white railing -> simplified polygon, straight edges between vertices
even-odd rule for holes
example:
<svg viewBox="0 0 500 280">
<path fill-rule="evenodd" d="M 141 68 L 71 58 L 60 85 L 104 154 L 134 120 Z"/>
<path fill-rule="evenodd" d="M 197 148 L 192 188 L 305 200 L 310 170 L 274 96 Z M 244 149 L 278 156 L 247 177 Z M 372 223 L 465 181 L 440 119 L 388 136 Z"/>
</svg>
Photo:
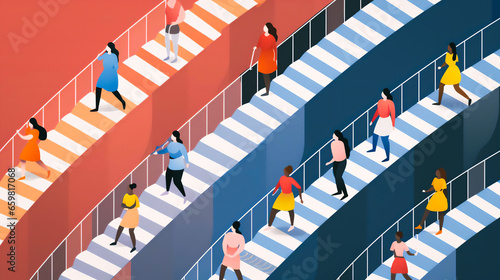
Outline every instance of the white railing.
<svg viewBox="0 0 500 280">
<path fill-rule="evenodd" d="M 46 126 L 47 124 L 45 118 L 45 114 L 58 115 L 58 121 L 73 109 L 77 102 L 82 98 L 81 93 L 86 94 L 91 91 L 94 85 L 94 66 L 97 60 L 97 55 L 96 58 L 93 60 L 76 75 L 42 106 L 32 117 L 37 119 L 42 126 Z M 126 60 L 130 55 L 130 41 L 144 41 L 145 44 L 148 40 L 148 18 L 159 9 L 163 11 L 166 2 L 164 0 L 157 5 L 116 38 L 113 42 L 124 40 L 127 39 L 127 49 L 123 51 L 123 46 L 120 50 L 122 55 Z M 16 133 L 0 148 L 0 153 L 8 151 L 6 149 L 10 144 L 12 153 L 12 166 L 15 166 L 15 141 L 17 133 Z M 131 35 L 130 31 L 139 23 L 145 21 L 145 29 L 144 34 L 138 35 Z M 74 104 L 61 104 L 61 95 L 64 98 L 74 99 Z M 164 27 L 164 21 L 161 26 L 149 27 L 150 29 L 159 30 Z M 88 90 L 84 89 L 79 90 L 79 86 L 84 84 L 88 86 Z M 20 128 L 22 130 L 28 122 L 27 120 Z M 56 123 L 50 123 L 55 126 Z M 144 38 L 137 38 L 140 37 L 144 36 Z"/>
<path fill-rule="evenodd" d="M 362 279 L 366 279 L 372 271 L 369 271 L 369 250 L 376 243 L 381 242 L 380 264 L 384 263 L 384 235 L 396 226 L 396 231 L 399 231 L 400 226 L 400 222 L 410 214 L 412 215 L 412 234 L 409 239 L 415 236 L 415 210 L 425 202 L 429 200 L 432 195 L 432 193 L 415 206 L 389 227 L 365 249 L 336 279 L 339 280 L 345 275 L 348 270 L 351 270 L 351 279 L 355 279 L 354 267 L 356 262 L 366 253 L 366 275 L 362 275 Z M 449 210 L 453 209 L 452 197 L 453 187 L 453 182 L 465 175 L 467 180 L 467 198 L 460 201 L 456 201 L 454 205 L 458 205 L 469 199 L 472 196 L 476 194 L 470 194 L 470 171 L 477 168 L 483 169 L 483 190 L 486 189 L 486 164 L 488 160 L 500 153 L 500 150 L 499 150 L 454 178 L 447 183 L 449 192 Z M 427 222 L 424 221 L 423 229 L 427 228 Z M 436 220 L 438 218 L 439 213 L 436 213 Z M 377 259 L 379 257 L 377 251 Z"/>
<path fill-rule="evenodd" d="M 250 214 L 250 242 L 253 238 L 254 228 L 264 226 L 267 222 L 267 218 L 269 215 L 269 199 L 273 190 L 271 190 L 242 216 L 239 220 L 240 221 L 246 218 Z M 390 92 L 394 93 L 400 90 L 400 107 L 401 113 L 405 111 L 404 104 L 404 88 L 407 83 L 413 79 L 417 78 L 417 102 L 421 100 L 421 83 L 420 74 L 432 66 L 434 70 L 434 84 L 433 91 L 437 90 L 436 76 L 437 74 L 437 61 L 443 58 L 445 53 L 428 64 L 403 82 Z M 317 176 L 310 176 L 309 180 L 313 177 L 318 180 L 322 175 L 322 169 L 326 171 L 323 166 L 321 158 L 321 152 L 330 144 L 332 140 L 330 140 L 314 153 L 295 169 L 291 176 L 302 173 L 302 187 L 307 190 L 306 177 L 306 164 L 314 164 L 318 166 L 318 172 Z M 369 138 L 369 133 L 370 111 L 374 109 L 377 104 L 374 104 L 349 124 L 342 130 L 343 133 L 350 129 L 351 131 L 351 147 L 356 146 L 356 140 L 354 130 L 355 124 L 361 122 L 366 122 L 366 137 L 362 137 L 358 144 Z M 196 279 L 199 279 L 199 263 L 204 257 L 210 255 L 211 271 L 213 275 L 213 249 L 221 240 L 228 231 L 221 235 L 187 272 L 182 279 L 185 280 L 188 275 L 196 268 Z M 457 45 L 457 47 L 464 45 L 464 69 L 465 65 L 466 50 L 465 46 L 468 40 L 479 34 L 481 35 L 481 59 L 483 59 L 483 31 L 490 26 L 500 20 L 499 18 L 475 33 Z M 266 219 L 260 219 L 258 224 L 254 226 L 254 217 L 253 212 L 255 208 L 261 207 L 264 202 L 266 206 Z M 452 195 L 450 190 L 450 197 Z M 317 164 L 315 160 L 317 158 Z"/>
</svg>

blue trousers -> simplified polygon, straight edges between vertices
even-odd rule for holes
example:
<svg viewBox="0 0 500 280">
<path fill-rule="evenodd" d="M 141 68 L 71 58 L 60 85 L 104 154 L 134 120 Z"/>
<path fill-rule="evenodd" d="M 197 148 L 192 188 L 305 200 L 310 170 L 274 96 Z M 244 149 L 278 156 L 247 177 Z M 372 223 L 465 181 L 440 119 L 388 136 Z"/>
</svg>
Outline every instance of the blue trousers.
<svg viewBox="0 0 500 280">
<path fill-rule="evenodd" d="M 381 137 L 382 141 L 386 154 L 387 159 L 389 159 L 390 153 L 390 147 L 389 136 L 383 136 Z M 376 150 L 378 139 L 379 136 L 377 134 L 373 134 L 373 145 L 372 149 L 375 150 Z"/>
</svg>

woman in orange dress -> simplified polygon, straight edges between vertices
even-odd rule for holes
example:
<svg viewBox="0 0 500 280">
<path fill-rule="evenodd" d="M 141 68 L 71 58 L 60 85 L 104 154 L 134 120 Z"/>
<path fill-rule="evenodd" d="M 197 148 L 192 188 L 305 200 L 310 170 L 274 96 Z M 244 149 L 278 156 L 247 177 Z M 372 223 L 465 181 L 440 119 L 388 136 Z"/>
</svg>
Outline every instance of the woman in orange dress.
<svg viewBox="0 0 500 280">
<path fill-rule="evenodd" d="M 231 231 L 226 234 L 223 240 L 223 246 L 224 258 L 222 262 L 219 275 L 219 279 L 223 280 L 224 278 L 227 267 L 233 268 L 238 280 L 243 280 L 242 274 L 240 270 L 240 254 L 244 249 L 245 244 L 245 240 L 242 234 L 239 230 L 240 222 L 235 221 L 231 227 Z"/>
<path fill-rule="evenodd" d="M 278 39 L 277 32 L 276 28 L 272 25 L 273 24 L 269 22 L 264 25 L 263 29 L 264 33 L 260 37 L 258 43 L 254 48 L 254 52 L 257 48 L 261 48 L 261 53 L 259 57 L 258 64 L 258 72 L 262 73 L 264 80 L 266 89 L 266 93 L 262 94 L 263 97 L 269 95 L 270 83 L 271 81 L 270 74 L 277 70 L 277 48 L 276 43 Z"/>
<path fill-rule="evenodd" d="M 22 151 L 20 155 L 21 164 L 21 176 L 18 180 L 25 180 L 25 167 L 26 161 L 30 161 L 35 162 L 47 171 L 47 175 L 46 179 L 50 177 L 50 171 L 40 158 L 40 150 L 38 146 L 38 140 L 45 140 L 47 137 L 47 133 L 45 129 L 37 123 L 36 118 L 31 118 L 28 123 L 26 130 L 26 135 L 21 135 L 18 129 L 17 133 L 23 140 L 27 140 L 28 142 Z"/>
<path fill-rule="evenodd" d="M 118 228 L 114 242 L 109 245 L 113 246 L 116 245 L 124 228 L 129 228 L 129 235 L 130 235 L 133 247 L 129 253 L 136 251 L 136 239 L 134 231 L 139 224 L 139 215 L 138 208 L 140 205 L 138 197 L 135 195 L 133 190 L 137 187 L 135 183 L 131 183 L 127 188 L 127 193 L 125 194 L 121 205 L 126 211 Z"/>
</svg>

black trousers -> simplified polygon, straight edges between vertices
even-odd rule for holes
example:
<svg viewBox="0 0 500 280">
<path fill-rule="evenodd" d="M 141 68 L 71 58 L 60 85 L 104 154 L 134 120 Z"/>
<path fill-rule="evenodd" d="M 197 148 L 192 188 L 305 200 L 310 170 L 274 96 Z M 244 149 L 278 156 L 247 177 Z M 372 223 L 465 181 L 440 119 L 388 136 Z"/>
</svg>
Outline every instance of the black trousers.
<svg viewBox="0 0 500 280">
<path fill-rule="evenodd" d="M 182 182 L 182 177 L 184 170 L 171 170 L 167 167 L 166 176 L 166 187 L 167 193 L 170 189 L 170 185 L 173 178 L 174 183 L 178 189 L 184 197 L 186 196 Z"/>
<path fill-rule="evenodd" d="M 96 92 L 95 90 L 96 96 L 96 109 L 100 108 L 99 107 L 100 100 L 101 98 L 102 88 L 96 87 Z M 118 91 L 114 91 L 113 94 L 123 105 L 125 102 Z"/>
<path fill-rule="evenodd" d="M 347 195 L 347 192 L 345 184 L 343 179 L 342 176 L 345 170 L 347 161 L 346 159 L 337 163 L 336 160 L 333 164 L 333 172 L 335 179 L 338 191 L 338 192 L 342 192 L 345 195 Z"/>
</svg>

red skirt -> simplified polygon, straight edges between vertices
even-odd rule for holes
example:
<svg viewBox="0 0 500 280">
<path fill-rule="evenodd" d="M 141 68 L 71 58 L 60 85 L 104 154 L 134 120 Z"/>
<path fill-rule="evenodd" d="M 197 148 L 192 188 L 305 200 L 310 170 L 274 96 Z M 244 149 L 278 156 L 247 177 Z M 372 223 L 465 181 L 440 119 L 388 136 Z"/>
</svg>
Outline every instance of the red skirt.
<svg viewBox="0 0 500 280">
<path fill-rule="evenodd" d="M 391 274 L 396 274 L 400 273 L 402 274 L 406 274 L 408 273 L 408 269 L 406 261 L 404 258 L 395 258 L 391 267 Z"/>
</svg>

